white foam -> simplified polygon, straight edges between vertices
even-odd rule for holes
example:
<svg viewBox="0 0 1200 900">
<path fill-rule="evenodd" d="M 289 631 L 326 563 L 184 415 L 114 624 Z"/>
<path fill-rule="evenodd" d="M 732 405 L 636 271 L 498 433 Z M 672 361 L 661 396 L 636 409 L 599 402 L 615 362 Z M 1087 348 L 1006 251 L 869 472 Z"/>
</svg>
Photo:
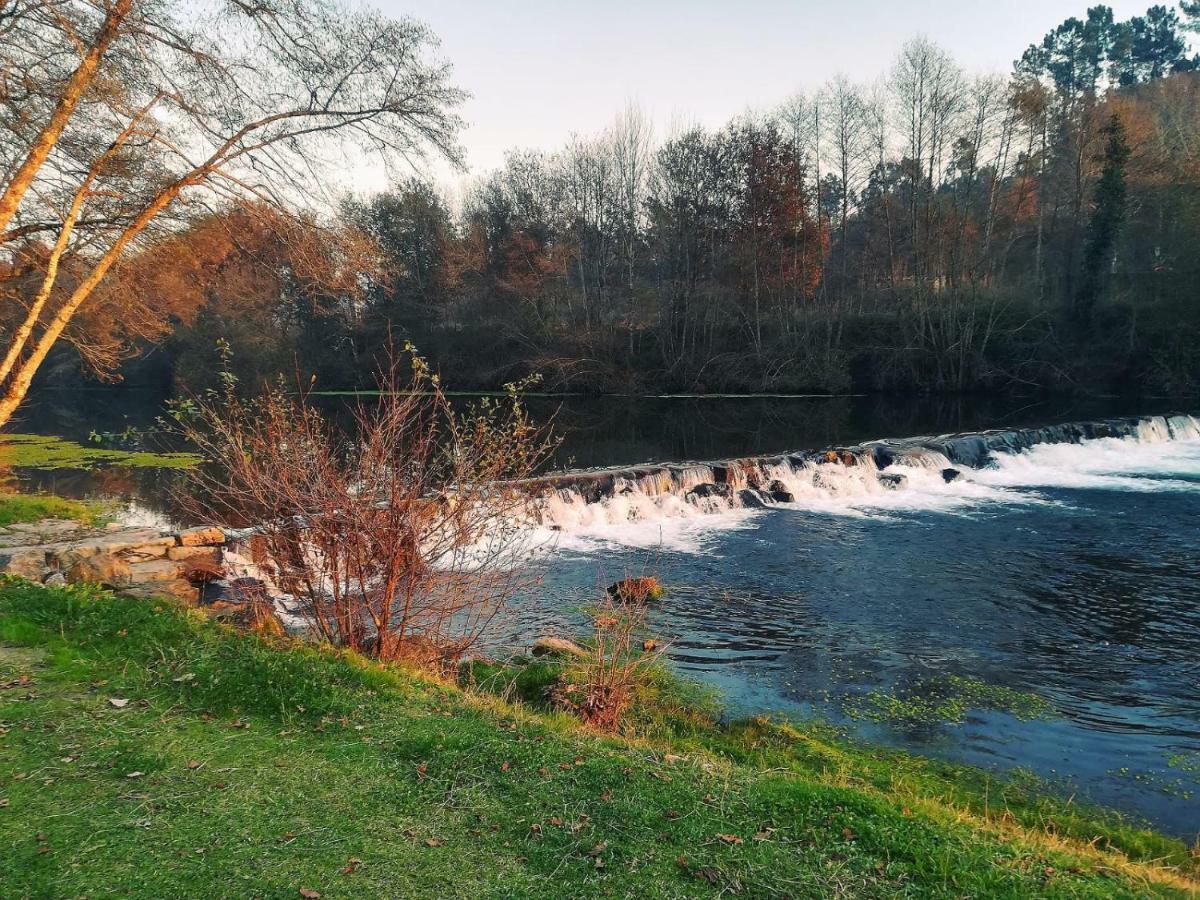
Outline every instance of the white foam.
<svg viewBox="0 0 1200 900">
<path fill-rule="evenodd" d="M 1192 417 L 1176 417 L 1170 420 L 1155 417 L 1141 422 L 1134 436 L 1086 440 L 1076 444 L 1039 444 L 1017 453 L 994 454 L 986 467 L 972 473 L 972 479 L 981 483 L 1004 488 L 1054 487 L 1142 492 L 1178 491 L 1200 491 L 1200 429 Z"/>
<path fill-rule="evenodd" d="M 748 481 L 792 494 L 791 502 L 769 502 L 768 508 L 792 509 L 822 515 L 890 519 L 905 513 L 972 515 L 998 505 L 1029 505 L 1055 502 L 1033 489 L 1055 487 L 1135 491 L 1200 491 L 1200 422 L 1190 416 L 1145 418 L 1129 437 L 1087 440 L 1077 444 L 1041 444 L 1017 453 L 994 453 L 986 468 L 978 470 L 956 466 L 939 451 L 921 448 L 899 450 L 895 464 L 881 474 L 871 453 L 860 454 L 846 466 L 839 460 L 748 461 L 727 467 L 725 477 L 734 479 L 732 495 L 699 497 L 688 491 L 715 478 L 712 466 L 692 466 L 676 479 L 659 470 L 633 479 L 618 478 L 613 493 L 590 504 L 574 489 L 551 491 L 540 499 L 538 517 L 544 528 L 543 546 L 555 551 L 593 553 L 608 547 L 631 547 L 699 554 L 709 552 L 718 533 L 757 527 L 765 510 L 742 508 L 738 492 Z M 903 483 L 895 487 L 886 483 L 889 475 L 903 475 Z M 948 482 L 941 473 L 952 467 L 961 475 Z"/>
</svg>

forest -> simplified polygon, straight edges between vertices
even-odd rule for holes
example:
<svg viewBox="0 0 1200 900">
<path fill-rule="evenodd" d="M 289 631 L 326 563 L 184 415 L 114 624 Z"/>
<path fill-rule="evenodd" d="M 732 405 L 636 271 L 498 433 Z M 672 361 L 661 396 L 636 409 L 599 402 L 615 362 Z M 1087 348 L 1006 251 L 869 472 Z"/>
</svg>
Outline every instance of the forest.
<svg viewBox="0 0 1200 900">
<path fill-rule="evenodd" d="M 291 371 L 329 390 L 367 387 L 379 349 L 397 339 L 412 341 L 455 388 L 491 389 L 538 372 L 545 391 L 774 393 L 1049 391 L 1191 395 L 1200 387 L 1200 59 L 1188 42 L 1200 26 L 1200 3 L 1184 1 L 1178 9 L 1156 6 L 1124 22 L 1103 5 L 1067 20 L 1028 47 L 1007 75 L 968 73 L 946 51 L 920 36 L 906 43 L 883 79 L 863 85 L 838 76 L 767 111 L 739 116 L 718 129 L 683 126 L 661 136 L 634 103 L 598 135 L 573 137 L 560 151 L 513 150 L 501 169 L 474 177 L 459 195 L 413 175 L 372 196 L 337 197 L 328 207 L 277 202 L 279 196 L 247 191 L 184 207 L 124 257 L 105 305 L 72 328 L 38 377 L 43 384 L 72 384 L 81 368 L 103 377 L 197 388 L 214 382 L 223 352 L 244 382 Z M 5 289 L 28 292 L 22 271 L 42 271 L 50 248 L 34 233 L 13 257 Z"/>
</svg>

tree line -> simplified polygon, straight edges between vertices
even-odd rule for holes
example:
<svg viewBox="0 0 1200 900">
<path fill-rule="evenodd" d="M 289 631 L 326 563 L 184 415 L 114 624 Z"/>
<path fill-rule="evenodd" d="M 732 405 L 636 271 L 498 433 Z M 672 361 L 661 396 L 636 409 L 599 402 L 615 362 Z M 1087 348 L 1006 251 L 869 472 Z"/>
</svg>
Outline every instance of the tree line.
<svg viewBox="0 0 1200 900">
<path fill-rule="evenodd" d="M 171 334 L 157 336 L 173 375 L 195 386 L 213 377 L 218 337 L 231 348 L 243 379 L 297 370 L 327 388 L 365 387 L 379 351 L 399 336 L 412 340 L 455 387 L 492 388 L 538 371 L 551 389 L 590 391 L 954 391 L 1013 389 L 1139 390 L 1183 394 L 1200 390 L 1200 305 L 1195 301 L 1200 215 L 1200 60 L 1187 46 L 1200 6 L 1189 0 L 1119 22 L 1104 5 L 1067 20 L 1028 48 L 1007 76 L 969 74 L 948 52 L 920 37 L 905 44 L 885 78 L 869 85 L 834 76 L 825 86 L 719 128 L 685 127 L 660 137 L 634 105 L 599 135 L 574 138 L 559 151 L 517 151 L 455 199 L 420 177 L 400 181 L 379 195 L 340 201 L 335 215 L 293 202 L 295 192 L 243 191 L 188 214 L 127 257 L 123 298 L 155 309 Z M 434 146 L 451 146 L 453 90 L 443 79 L 427 100 L 439 113 Z M 404 122 L 410 140 L 425 139 L 420 120 Z"/>
</svg>

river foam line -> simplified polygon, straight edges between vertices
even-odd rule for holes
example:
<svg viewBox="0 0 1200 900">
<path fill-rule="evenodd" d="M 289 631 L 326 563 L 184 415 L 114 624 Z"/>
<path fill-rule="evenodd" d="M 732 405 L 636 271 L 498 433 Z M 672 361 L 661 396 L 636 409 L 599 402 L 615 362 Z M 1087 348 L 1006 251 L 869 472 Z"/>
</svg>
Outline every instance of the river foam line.
<svg viewBox="0 0 1200 900">
<path fill-rule="evenodd" d="M 717 533 L 756 527 L 759 517 L 772 509 L 791 509 L 821 515 L 883 519 L 916 513 L 972 515 L 989 507 L 1052 503 L 1037 488 L 1064 488 L 1147 492 L 1200 490 L 1200 421 L 1191 416 L 1159 416 L 1013 430 L 871 442 L 853 447 L 710 463 L 689 463 L 561 474 L 535 482 L 535 517 L 549 547 L 566 552 L 590 553 L 607 546 L 651 548 L 688 553 L 710 552 Z"/>
</svg>

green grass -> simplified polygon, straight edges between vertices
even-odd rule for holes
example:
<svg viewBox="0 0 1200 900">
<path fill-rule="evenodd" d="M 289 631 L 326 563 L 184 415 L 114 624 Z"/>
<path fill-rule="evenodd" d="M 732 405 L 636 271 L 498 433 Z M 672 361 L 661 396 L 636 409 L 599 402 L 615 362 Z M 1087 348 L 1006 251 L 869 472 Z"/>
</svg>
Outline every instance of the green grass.
<svg viewBox="0 0 1200 900">
<path fill-rule="evenodd" d="M 6 527 L 14 524 L 36 522 L 45 519 L 65 519 L 74 520 L 90 526 L 98 526 L 105 521 L 104 510 L 94 503 L 68 499 L 52 495 L 0 493 L 0 527 Z"/>
<path fill-rule="evenodd" d="M 625 896 L 1084 897 L 1187 896 L 1185 849 L 1163 837 L 1078 813 L 1073 821 L 1034 822 L 1035 815 L 1067 815 L 1069 806 L 1035 798 L 1011 812 L 979 790 L 982 776 L 846 744 L 827 734 L 757 720 L 717 729 L 700 712 L 686 729 L 648 715 L 638 738 L 616 739 L 589 734 L 566 719 L 328 650 L 241 634 L 167 602 L 138 601 L 80 588 L 51 589 L 0 579 L 0 697 L 0 897 L 298 897 L 302 888 L 330 897 L 560 897 Z M 509 675 L 479 667 L 475 676 L 522 683 L 533 703 L 548 669 Z M 657 705 L 669 708 L 670 685 L 663 682 Z"/>
<path fill-rule="evenodd" d="M 107 466 L 119 466 L 133 468 L 157 468 L 184 469 L 193 467 L 201 461 L 197 454 L 178 452 L 159 453 L 141 450 L 124 450 L 86 445 L 53 436 L 25 434 L 2 434 L 0 438 L 0 466 L 48 470 L 61 469 L 91 469 Z"/>
</svg>

